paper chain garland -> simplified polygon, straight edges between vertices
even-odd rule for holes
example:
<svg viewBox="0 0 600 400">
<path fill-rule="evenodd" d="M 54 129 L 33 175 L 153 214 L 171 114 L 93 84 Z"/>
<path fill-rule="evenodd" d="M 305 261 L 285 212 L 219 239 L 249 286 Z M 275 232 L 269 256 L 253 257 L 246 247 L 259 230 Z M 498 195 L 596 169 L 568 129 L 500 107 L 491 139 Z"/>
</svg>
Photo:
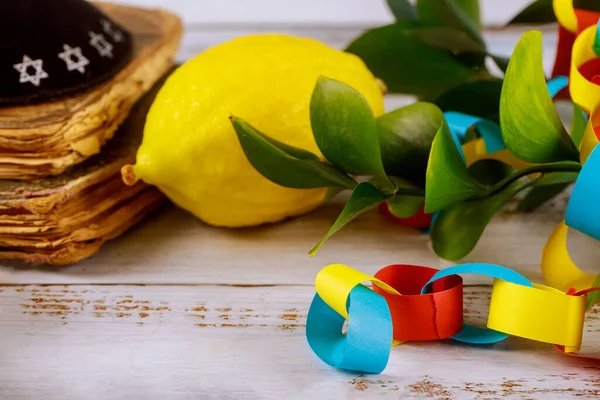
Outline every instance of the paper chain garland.
<svg viewBox="0 0 600 400">
<path fill-rule="evenodd" d="M 566 354 L 580 356 L 575 353 L 581 346 L 588 291 L 566 293 L 551 287 L 531 282 L 520 274 L 510 269 L 492 264 L 473 263 L 454 266 L 443 270 L 413 265 L 389 265 L 371 276 L 340 264 L 329 265 L 320 271 L 315 282 L 317 290 L 308 313 L 306 335 L 310 347 L 326 363 L 337 368 L 365 373 L 380 373 L 386 368 L 392 346 L 409 341 L 424 341 L 449 339 L 472 344 L 489 344 L 501 341 L 512 335 L 555 345 L 558 350 Z M 495 278 L 493 287 L 487 324 L 485 328 L 468 325 L 463 322 L 463 280 L 459 274 L 477 274 Z M 373 282 L 373 291 L 363 285 L 364 280 Z M 346 318 L 348 323 L 346 336 L 341 332 Z"/>
<path fill-rule="evenodd" d="M 600 150 L 597 145 L 600 141 L 600 79 L 600 13 L 573 9 L 573 0 L 553 0 L 554 10 L 560 25 L 559 32 L 559 42 L 567 40 L 573 47 L 568 51 L 560 48 L 556 55 L 555 70 L 559 67 L 559 61 L 565 58 L 569 60 L 570 76 L 569 93 L 573 102 L 581 107 L 589 117 L 585 132 L 580 145 L 580 161 L 583 167 L 576 181 L 568 203 L 565 218 L 555 229 L 548 240 L 542 254 L 541 267 L 546 282 L 551 286 L 566 292 L 571 287 L 586 289 L 592 287 L 597 275 L 583 272 L 573 262 L 569 255 L 567 247 L 567 235 L 569 226 L 600 241 L 600 211 L 594 202 L 600 192 L 600 187 L 594 178 L 600 174 Z"/>
<path fill-rule="evenodd" d="M 600 13 L 574 9 L 572 0 L 553 0 L 553 7 L 559 23 L 559 43 L 552 80 L 547 83 L 552 98 L 570 97 L 583 111 L 588 123 L 579 149 L 582 169 L 574 185 L 564 219 L 550 236 L 542 253 L 541 268 L 548 286 L 531 282 L 519 273 L 499 265 L 478 263 L 462 264 L 440 270 L 423 266 L 397 264 L 387 266 L 371 276 L 341 264 L 330 265 L 321 270 L 315 280 L 316 292 L 307 316 L 306 337 L 311 348 L 320 359 L 336 368 L 364 373 L 380 373 L 385 369 L 393 346 L 409 341 L 450 339 L 471 344 L 487 344 L 499 342 L 512 335 L 551 344 L 559 351 L 567 355 L 600 360 L 600 358 L 577 354 L 581 346 L 585 311 L 594 304 L 588 300 L 588 293 L 600 291 L 600 287 L 592 287 L 598 275 L 583 272 L 571 259 L 567 247 L 567 235 L 569 226 L 600 241 L 600 209 L 595 203 L 600 196 L 600 188 L 595 178 L 600 175 L 600 101 Z M 490 121 L 459 113 L 447 112 L 445 117 L 459 153 L 467 166 L 486 157 L 497 159 L 519 169 L 531 165 L 514 157 L 506 148 L 498 126 Z M 477 274 L 494 278 L 487 327 L 475 327 L 463 323 L 463 282 L 461 274 Z M 435 215 L 417 215 L 415 219 L 396 219 L 401 223 L 406 221 L 418 228 L 424 228 L 423 222 L 435 223 Z M 463 144 L 467 128 L 477 125 L 481 138 Z M 362 283 L 367 281 L 374 283 L 371 290 Z M 346 335 L 342 331 L 346 319 L 348 323 Z"/>
</svg>

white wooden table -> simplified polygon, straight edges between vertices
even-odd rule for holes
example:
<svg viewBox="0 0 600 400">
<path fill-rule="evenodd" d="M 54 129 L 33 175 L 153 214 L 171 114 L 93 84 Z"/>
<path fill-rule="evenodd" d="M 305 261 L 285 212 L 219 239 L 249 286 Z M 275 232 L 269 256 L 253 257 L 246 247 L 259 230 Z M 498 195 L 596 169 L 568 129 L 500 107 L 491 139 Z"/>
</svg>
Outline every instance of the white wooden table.
<svg viewBox="0 0 600 400">
<path fill-rule="evenodd" d="M 387 369 L 380 375 L 359 375 L 337 371 L 324 364 L 311 351 L 305 340 L 305 317 L 314 292 L 313 283 L 317 271 L 331 263 L 344 263 L 370 273 L 392 263 L 411 263 L 442 268 L 451 264 L 438 259 L 430 250 L 426 235 L 394 225 L 377 212 L 365 214 L 331 239 L 313 259 L 307 253 L 341 211 L 342 201 L 333 202 L 306 216 L 273 226 L 235 231 L 208 227 L 183 211 L 170 205 L 106 246 L 96 256 L 68 268 L 33 268 L 5 261 L 0 268 L 0 399 L 7 399 L 153 399 L 320 399 L 365 398 L 422 399 L 592 399 L 600 397 L 600 364 L 564 356 L 548 345 L 512 337 L 493 346 L 473 347 L 450 342 L 410 343 L 394 348 Z M 534 214 L 516 216 L 504 214 L 496 217 L 467 261 L 485 261 L 514 268 L 532 280 L 543 283 L 539 267 L 541 250 L 550 232 L 563 217 L 565 202 L 560 199 Z M 200 25 L 188 29 L 179 58 L 184 60 L 214 43 L 261 28 L 222 29 Z M 485 324 L 491 280 L 466 275 L 465 306 L 467 323 Z M 340 48 L 361 30 L 356 28 L 306 28 L 287 25 L 278 30 L 315 37 Z M 569 238 L 570 249 L 579 265 L 594 265 L 600 254 L 598 243 L 573 231 Z M 600 353 L 600 324 L 595 307 L 587 316 L 583 352 Z M 487 35 L 497 51 L 508 53 L 520 35 L 513 32 Z M 545 56 L 550 67 L 555 39 L 548 32 Z M 408 100 L 391 97 L 387 100 L 390 108 Z"/>
</svg>

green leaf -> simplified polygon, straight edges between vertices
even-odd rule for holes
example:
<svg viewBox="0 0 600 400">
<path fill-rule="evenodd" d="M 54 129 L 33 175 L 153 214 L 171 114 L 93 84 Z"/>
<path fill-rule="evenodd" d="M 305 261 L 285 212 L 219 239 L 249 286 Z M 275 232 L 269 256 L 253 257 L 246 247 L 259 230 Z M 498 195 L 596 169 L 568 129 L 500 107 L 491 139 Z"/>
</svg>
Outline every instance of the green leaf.
<svg viewBox="0 0 600 400">
<path fill-rule="evenodd" d="M 477 76 L 470 80 L 472 81 L 480 79 L 484 79 L 491 76 L 487 69 L 487 67 L 485 64 L 487 55 L 484 53 L 466 53 L 462 53 L 456 54 L 456 58 L 463 63 L 467 65 L 474 70 L 479 72 Z"/>
<path fill-rule="evenodd" d="M 232 124 L 236 124 L 249 129 L 252 133 L 256 135 L 260 138 L 292 157 L 303 160 L 316 160 L 320 161 L 319 157 L 315 154 L 300 148 L 288 145 L 282 142 L 268 136 L 262 133 L 240 118 L 232 116 L 231 120 Z"/>
<path fill-rule="evenodd" d="M 573 181 L 574 183 L 580 174 L 577 172 L 555 172 L 545 174 L 539 179 L 536 182 L 531 189 L 518 204 L 516 211 L 521 212 L 531 212 L 558 195 L 568 188 Z"/>
<path fill-rule="evenodd" d="M 465 200 L 483 194 L 483 189 L 473 179 L 461 158 L 456 148 L 445 123 L 439 129 L 433 142 L 428 162 L 426 174 L 426 190 L 425 213 L 431 213 L 452 206 Z"/>
<path fill-rule="evenodd" d="M 444 120 L 443 114 L 437 106 L 426 102 L 419 102 L 403 107 L 379 116 L 376 120 L 383 163 L 387 174 L 406 179 L 418 185 L 424 186 L 428 159 L 432 144 L 439 127 Z"/>
<path fill-rule="evenodd" d="M 323 238 L 309 253 L 313 257 L 325 242 L 325 241 L 351 221 L 360 215 L 368 211 L 377 207 L 382 203 L 392 197 L 393 195 L 380 192 L 375 186 L 367 182 L 362 182 L 357 185 L 339 217 Z"/>
<path fill-rule="evenodd" d="M 553 6 L 553 0 L 536 0 L 531 3 L 522 10 L 509 21 L 506 25 L 519 24 L 545 24 L 554 23 L 557 21 Z M 600 5 L 597 0 L 575 0 L 573 3 L 575 9 L 582 9 L 592 11 L 600 11 Z"/>
<path fill-rule="evenodd" d="M 368 182 L 381 192 L 385 194 L 392 195 L 398 190 L 394 183 L 393 185 L 390 185 L 390 181 L 393 183 L 395 179 L 394 177 L 386 177 L 385 179 L 380 177 L 372 177 Z"/>
<path fill-rule="evenodd" d="M 444 112 L 451 111 L 459 112 L 491 120 L 496 122 L 499 120 L 500 98 L 503 80 L 495 78 L 490 78 L 462 84 L 448 91 L 432 101 L 435 104 Z"/>
<path fill-rule="evenodd" d="M 577 104 L 573 103 L 573 115 L 572 122 L 570 130 L 572 140 L 575 146 L 579 148 L 584 135 L 587 124 L 586 118 L 585 118 L 581 109 Z"/>
<path fill-rule="evenodd" d="M 531 184 L 538 184 L 543 181 L 543 184 L 550 184 L 571 182 L 581 170 L 581 163 L 572 161 L 558 161 L 560 162 L 549 163 L 530 166 L 518 170 L 513 173 L 492 186 L 487 188 L 480 197 L 486 197 L 497 193 L 505 189 L 505 187 L 524 177 L 529 177 Z M 545 174 L 540 178 L 539 173 Z M 538 175 L 534 177 L 530 177 L 530 175 Z"/>
<path fill-rule="evenodd" d="M 318 146 L 325 157 L 332 163 L 347 173 L 357 175 L 370 175 L 387 178 L 383 165 L 378 133 L 374 115 L 369 103 L 357 90 L 342 82 L 324 77 L 320 77 L 317 82 L 312 95 L 310 106 L 310 118 L 312 130 Z"/>
<path fill-rule="evenodd" d="M 467 129 L 464 136 L 462 140 L 461 140 L 463 144 L 465 144 L 473 140 L 480 138 L 476 124 Z"/>
<path fill-rule="evenodd" d="M 596 0 L 574 0 L 573 2 L 574 8 L 579 9 L 584 9 L 584 10 L 600 12 L 600 3 Z"/>
<path fill-rule="evenodd" d="M 412 36 L 411 30 L 422 27 L 417 21 L 399 21 L 397 23 L 369 30 L 355 40 L 346 48 L 347 52 L 357 55 L 362 59 L 373 74 L 384 81 L 390 93 L 403 93 L 426 97 L 434 97 L 476 75 L 477 71 L 468 67 L 448 52 L 431 47 Z"/>
<path fill-rule="evenodd" d="M 485 44 L 479 32 L 479 27 L 475 21 L 464 10 L 458 3 L 461 3 L 463 7 L 472 7 L 474 4 L 468 4 L 466 0 L 459 1 L 457 0 L 417 0 L 416 5 L 420 21 L 426 26 L 435 27 L 451 27 L 463 32 L 471 38 L 485 46 Z"/>
<path fill-rule="evenodd" d="M 424 196 L 411 196 L 399 194 L 396 194 L 387 201 L 389 211 L 395 216 L 399 218 L 407 218 L 416 214 L 424 205 Z M 395 177 L 391 177 L 398 188 L 399 192 L 406 190 L 419 190 L 420 188 L 406 180 Z"/>
<path fill-rule="evenodd" d="M 547 173 L 540 179 L 536 182 L 535 186 L 540 186 L 562 184 L 567 184 L 575 182 L 579 176 L 579 172 L 554 172 L 552 173 Z M 546 164 L 549 165 L 557 165 L 556 164 Z"/>
<path fill-rule="evenodd" d="M 476 245 L 488 224 L 496 212 L 513 196 L 530 183 L 526 181 L 519 181 L 512 184 L 493 196 L 473 201 L 468 201 L 440 211 L 431 229 L 430 236 L 434 252 L 440 257 L 446 260 L 457 261 L 468 255 Z"/>
<path fill-rule="evenodd" d="M 556 17 L 553 8 L 553 0 L 538 0 L 531 3 L 523 9 L 508 22 L 507 25 L 520 24 L 543 24 L 556 22 Z"/>
<path fill-rule="evenodd" d="M 489 54 L 490 56 L 501 71 L 505 73 L 508 67 L 510 61 L 510 57 L 501 56 L 492 54 Z"/>
<path fill-rule="evenodd" d="M 587 296 L 586 309 L 590 308 L 599 301 L 600 301 L 600 291 L 596 291 L 588 294 Z M 600 275 L 598 275 L 594 281 L 591 287 L 596 287 L 600 286 Z"/>
<path fill-rule="evenodd" d="M 387 4 L 390 10 L 398 21 L 403 20 L 417 20 L 417 14 L 416 10 L 410 0 L 387 0 Z"/>
<path fill-rule="evenodd" d="M 413 215 L 423 207 L 424 201 L 424 192 L 422 188 L 404 179 L 393 176 L 389 178 L 394 182 L 395 187 L 395 191 L 390 191 L 385 182 L 378 178 L 373 178 L 368 182 L 382 193 L 393 196 L 387 201 L 390 212 L 399 218 L 405 218 Z"/>
<path fill-rule="evenodd" d="M 547 89 L 544 73 L 542 58 L 542 35 L 540 31 L 528 31 L 523 34 L 514 51 L 505 76 L 500 101 L 500 124 L 504 140 L 511 153 L 522 160 L 534 163 L 546 163 L 563 160 L 578 160 L 578 151 L 561 122 L 550 94 Z"/>
<path fill-rule="evenodd" d="M 535 186 L 531 189 L 519 203 L 516 209 L 517 212 L 531 212 L 533 211 L 551 199 L 563 192 L 569 185 L 569 183 L 558 183 L 558 184 Z"/>
<path fill-rule="evenodd" d="M 408 218 L 413 216 L 423 207 L 424 203 L 424 198 L 415 196 L 406 196 L 396 195 L 391 199 L 387 201 L 389 211 L 393 215 L 398 218 Z"/>
<path fill-rule="evenodd" d="M 469 172 L 472 178 L 483 186 L 489 186 L 494 185 L 511 175 L 515 170 L 509 165 L 501 161 L 493 159 L 483 159 L 475 162 L 468 167 Z"/>
<path fill-rule="evenodd" d="M 476 27 L 480 28 L 481 23 L 480 22 L 480 0 L 454 0 L 457 5 L 465 14 L 476 26 Z"/>
<path fill-rule="evenodd" d="M 331 200 L 335 197 L 342 192 L 346 190 L 345 188 L 337 187 L 330 187 L 327 192 L 323 199 L 323 203 L 329 202 Z"/>
<path fill-rule="evenodd" d="M 454 28 L 446 27 L 427 27 L 423 28 L 412 30 L 412 35 L 426 44 L 432 47 L 449 51 L 455 54 L 464 53 L 486 53 L 485 46 L 481 43 L 474 40 L 465 33 Z"/>
<path fill-rule="evenodd" d="M 339 187 L 352 190 L 356 186 L 356 182 L 346 174 L 329 164 L 321 162 L 318 157 L 309 152 L 282 143 L 271 138 L 262 133 L 240 118 L 233 116 L 230 119 L 246 157 L 256 170 L 265 177 L 278 185 L 293 188 Z"/>
</svg>

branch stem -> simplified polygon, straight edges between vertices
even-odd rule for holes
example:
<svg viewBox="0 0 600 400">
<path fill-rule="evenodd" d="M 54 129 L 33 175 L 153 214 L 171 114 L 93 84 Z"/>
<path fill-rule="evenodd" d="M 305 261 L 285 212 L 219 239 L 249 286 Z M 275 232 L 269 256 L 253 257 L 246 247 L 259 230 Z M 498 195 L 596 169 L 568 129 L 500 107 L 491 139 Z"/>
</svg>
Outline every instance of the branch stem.
<svg viewBox="0 0 600 400">
<path fill-rule="evenodd" d="M 582 166 L 576 162 L 572 164 L 562 165 L 548 164 L 536 165 L 519 170 L 514 174 L 505 178 L 484 192 L 479 198 L 488 197 L 493 195 L 501 191 L 506 187 L 521 178 L 533 174 L 538 173 L 545 174 L 555 172 L 568 172 L 577 173 L 581 171 Z"/>
</svg>

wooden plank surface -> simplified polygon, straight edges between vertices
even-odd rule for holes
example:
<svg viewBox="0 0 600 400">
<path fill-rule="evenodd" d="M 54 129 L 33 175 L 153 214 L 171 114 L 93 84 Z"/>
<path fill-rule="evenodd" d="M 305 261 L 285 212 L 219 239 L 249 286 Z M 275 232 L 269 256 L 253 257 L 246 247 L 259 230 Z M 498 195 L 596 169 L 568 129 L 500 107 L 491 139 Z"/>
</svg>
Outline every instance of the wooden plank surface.
<svg viewBox="0 0 600 400">
<path fill-rule="evenodd" d="M 68 268 L 27 267 L 20 263 L 0 262 L 0 399 L 150 399 L 338 399 L 342 398 L 445 399 L 590 399 L 600 397 L 599 364 L 560 355 L 552 346 L 512 337 L 494 346 L 472 347 L 449 342 L 406 344 L 393 349 L 388 368 L 380 375 L 364 376 L 332 370 L 313 355 L 304 338 L 305 316 L 314 292 L 314 275 L 325 265 L 341 262 L 371 273 L 390 263 L 411 263 L 441 268 L 453 264 L 439 259 L 431 252 L 427 236 L 393 224 L 374 211 L 362 216 L 330 239 L 314 259 L 306 253 L 326 231 L 343 207 L 343 198 L 325 205 L 311 214 L 276 225 L 244 230 L 227 230 L 210 227 L 171 205 L 104 247 L 96 256 Z M 277 31 L 316 38 L 341 49 L 372 22 L 375 26 L 390 17 L 384 7 L 365 0 L 290 3 L 271 0 L 214 2 L 191 0 L 118 0 L 125 3 L 149 6 L 159 5 L 182 14 L 187 28 L 178 58 L 183 62 L 213 44 L 247 33 Z M 539 267 L 540 254 L 547 237 L 564 215 L 565 201 L 563 197 L 533 214 L 500 213 L 486 230 L 479 244 L 465 261 L 493 262 L 511 267 L 538 282 L 543 282 Z M 466 283 L 480 285 L 466 288 L 465 307 L 468 322 L 485 323 L 490 279 L 465 275 Z M 569 233 L 569 248 L 576 262 L 593 272 L 600 252 L 596 242 L 576 232 Z M 499 54 L 510 54 L 523 29 L 512 29 L 501 32 L 485 32 L 490 48 Z M 595 307 L 586 322 L 583 351 L 598 352 L 600 324 Z M 551 69 L 556 41 L 553 26 L 544 30 L 544 61 L 547 72 Z M 495 0 L 483 1 L 487 15 L 507 16 Z M 386 105 L 388 110 L 410 102 L 411 98 L 388 95 Z M 520 6 L 521 0 L 502 2 L 507 8 Z"/>
<path fill-rule="evenodd" d="M 563 356 L 549 345 L 512 337 L 495 345 L 481 347 L 461 345 L 451 341 L 405 344 L 393 349 L 389 364 L 381 375 L 359 375 L 337 371 L 322 363 L 310 350 L 304 337 L 305 317 L 314 292 L 311 287 L 239 287 L 206 285 L 200 286 L 11 286 L 0 288 L 1 323 L 0 328 L 0 398 L 73 399 L 245 399 L 315 399 L 368 398 L 415 399 L 593 399 L 600 395 L 598 364 Z M 490 287 L 467 287 L 465 297 L 467 322 L 484 324 Z M 593 309 L 587 320 L 582 351 L 592 351 L 600 345 L 598 309 Z"/>
<path fill-rule="evenodd" d="M 342 199 L 325 205 L 310 214 L 278 224 L 242 230 L 230 230 L 208 226 L 186 212 L 171 206 L 156 214 L 122 236 L 106 244 L 98 254 L 73 266 L 63 268 L 49 267 L 30 268 L 20 263 L 3 261 L 0 270 L 0 283 L 117 284 L 163 283 L 170 284 L 298 284 L 311 285 L 318 271 L 330 263 L 344 263 L 371 274 L 386 265 L 397 263 L 425 265 L 438 268 L 454 264 L 440 259 L 431 251 L 428 236 L 388 221 L 376 210 L 360 217 L 331 238 L 312 259 L 307 253 L 327 230 L 343 207 Z M 536 282 L 543 282 L 539 265 L 541 252 L 549 235 L 564 216 L 565 202 L 562 198 L 532 214 L 498 214 L 486 229 L 475 250 L 461 262 L 488 262 L 512 267 Z M 594 240 L 574 230 L 569 235 L 569 248 L 575 261 L 592 272 L 599 272 L 596 261 L 600 253 L 600 249 Z M 491 283 L 490 279 L 476 276 L 466 276 L 468 283 Z"/>
</svg>

